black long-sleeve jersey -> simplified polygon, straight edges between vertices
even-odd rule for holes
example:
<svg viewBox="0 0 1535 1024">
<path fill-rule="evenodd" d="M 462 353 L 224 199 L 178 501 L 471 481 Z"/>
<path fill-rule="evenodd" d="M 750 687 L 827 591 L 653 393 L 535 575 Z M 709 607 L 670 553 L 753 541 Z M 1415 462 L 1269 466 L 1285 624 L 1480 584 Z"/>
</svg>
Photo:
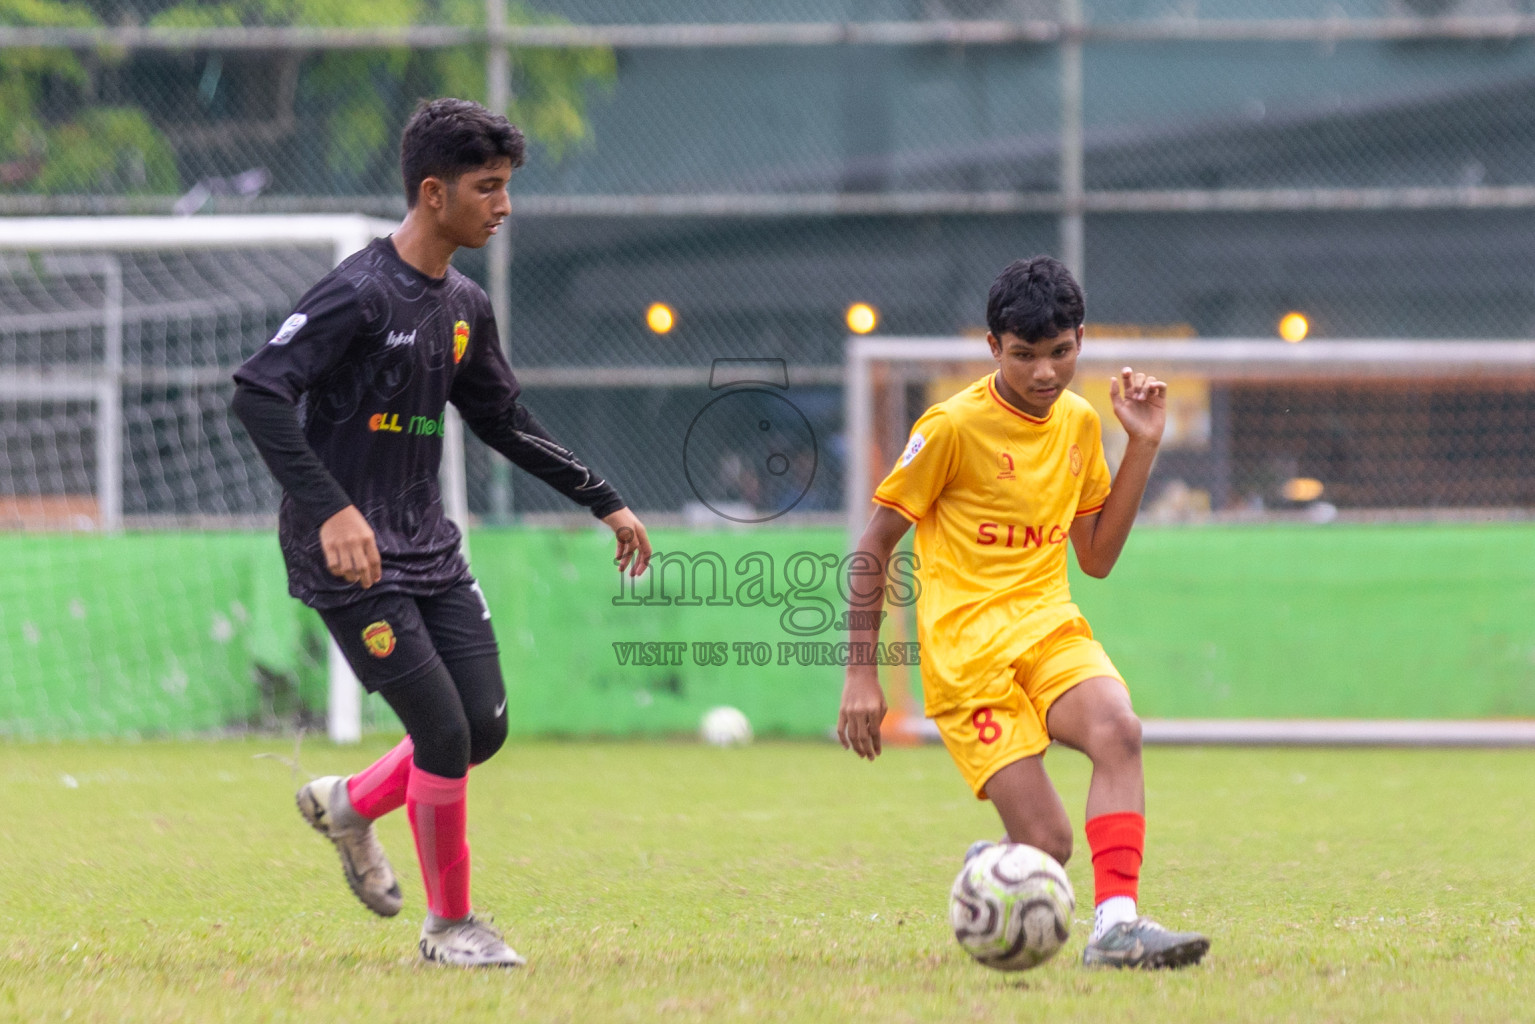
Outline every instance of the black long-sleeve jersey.
<svg viewBox="0 0 1535 1024">
<path fill-rule="evenodd" d="M 513 462 L 602 518 L 625 506 L 615 490 L 549 435 L 519 400 L 520 387 L 502 352 L 488 297 L 477 285 L 452 268 L 441 280 L 429 277 L 402 261 L 388 238 L 376 240 L 338 266 L 307 293 L 276 335 L 237 370 L 234 408 L 284 490 L 279 516 L 279 536 L 293 596 L 316 608 L 338 607 L 356 599 L 360 589 L 328 572 L 318 534 L 320 524 L 348 504 L 355 504 L 375 531 L 384 573 L 371 592 L 440 593 L 468 577 L 458 530 L 443 512 L 438 481 L 445 406 L 451 400 L 474 433 Z"/>
</svg>

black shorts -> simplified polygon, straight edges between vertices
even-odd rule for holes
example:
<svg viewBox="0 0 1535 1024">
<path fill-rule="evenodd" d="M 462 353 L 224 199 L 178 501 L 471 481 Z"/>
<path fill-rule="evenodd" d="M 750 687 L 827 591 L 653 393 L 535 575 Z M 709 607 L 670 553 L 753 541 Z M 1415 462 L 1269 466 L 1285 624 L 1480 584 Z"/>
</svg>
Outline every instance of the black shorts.
<svg viewBox="0 0 1535 1024">
<path fill-rule="evenodd" d="M 365 690 L 370 692 L 418 678 L 439 664 L 473 656 L 499 653 L 486 603 L 477 583 L 470 579 L 439 595 L 424 597 L 392 592 L 361 596 L 355 602 L 339 607 L 318 611 Z"/>
</svg>

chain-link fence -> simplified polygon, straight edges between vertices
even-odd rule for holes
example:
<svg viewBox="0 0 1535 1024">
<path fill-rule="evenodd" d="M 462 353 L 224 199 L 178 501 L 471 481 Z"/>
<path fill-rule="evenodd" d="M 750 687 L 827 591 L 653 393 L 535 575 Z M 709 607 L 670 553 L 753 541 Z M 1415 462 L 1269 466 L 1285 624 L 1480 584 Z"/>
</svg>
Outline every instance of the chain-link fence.
<svg viewBox="0 0 1535 1024">
<path fill-rule="evenodd" d="M 1009 259 L 1043 250 L 1060 254 L 1082 274 L 1099 333 L 1266 337 L 1287 311 L 1306 313 L 1313 337 L 1496 338 L 1529 336 L 1535 321 L 1535 3 L 1530 0 L 1196 0 L 695 0 L 414 1 L 391 4 L 391 25 L 364 6 L 327 3 L 0 3 L 0 213 L 358 211 L 399 215 L 398 131 L 419 95 L 503 96 L 535 142 L 529 165 L 514 179 L 514 230 L 458 264 L 492 290 L 510 351 L 539 415 L 648 513 L 675 513 L 697 504 L 684 453 L 688 429 L 711 398 L 709 367 L 719 357 L 778 358 L 789 368 L 789 397 L 815 435 L 820 460 L 795 514 L 834 510 L 844 459 L 840 372 L 848 306 L 868 302 L 883 333 L 954 336 L 980 328 L 987 284 Z M 1242 407 L 1280 407 L 1262 441 L 1231 435 L 1270 463 L 1298 458 L 1297 475 L 1324 475 L 1294 439 L 1392 403 L 1390 392 L 1352 389 L 1288 404 L 1282 389 L 1244 384 Z M 209 303 L 260 287 L 268 272 L 157 269 L 150 278 L 130 258 L 124 269 L 128 303 Z M 95 302 L 74 292 L 101 285 L 33 268 L 0 275 L 0 338 L 31 338 L 15 319 Z M 470 507 L 486 517 L 559 511 L 561 502 L 535 485 L 512 487 L 485 450 L 471 448 Z M 1519 487 L 1441 488 L 1423 479 L 1338 496 L 1360 507 L 1522 504 Z M 1519 474 L 1518 446 L 1496 442 L 1506 396 L 1490 395 L 1464 459 L 1491 459 L 1465 478 Z M 129 512 L 247 513 L 210 482 L 210 497 L 150 486 Z M 70 473 L 89 477 L 88 437 L 20 442 L 31 412 L 12 401 L 5 410 L 12 477 L 23 451 L 82 449 Z M 217 343 L 130 315 L 126 331 L 165 331 L 165 346 L 214 344 L 205 360 L 231 367 L 251 348 L 251 331 L 231 329 Z M 206 412 L 146 419 L 146 451 L 219 430 Z M 281 270 L 257 333 L 320 268 L 297 260 Z M 232 441 L 211 460 L 183 459 L 192 480 L 216 481 L 247 457 Z M 1429 408 L 1462 409 L 1477 393 L 1424 388 Z M 675 325 L 658 334 L 645 321 L 652 303 L 669 306 Z M 1406 431 L 1377 417 L 1382 444 Z M 49 280 L 63 298 L 22 295 Z"/>
</svg>

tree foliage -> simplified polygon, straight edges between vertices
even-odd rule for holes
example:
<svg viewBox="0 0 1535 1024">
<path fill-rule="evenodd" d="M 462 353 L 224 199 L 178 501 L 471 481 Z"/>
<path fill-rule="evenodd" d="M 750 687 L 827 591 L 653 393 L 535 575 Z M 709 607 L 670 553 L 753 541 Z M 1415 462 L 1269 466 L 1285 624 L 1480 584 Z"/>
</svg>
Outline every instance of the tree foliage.
<svg viewBox="0 0 1535 1024">
<path fill-rule="evenodd" d="M 396 163 L 391 142 L 417 96 L 456 95 L 485 101 L 486 53 L 478 48 L 323 52 L 300 55 L 226 55 L 244 74 L 221 78 L 225 55 L 200 53 L 7 50 L 0 64 L 0 188 L 43 193 L 174 193 L 215 168 L 264 153 L 319 152 L 332 192 L 366 189 Z M 138 23 L 167 28 L 266 26 L 399 27 L 423 24 L 484 25 L 484 0 L 135 0 L 131 13 Z M 617 67 L 611 50 L 514 50 L 511 118 L 555 159 L 590 140 L 585 108 L 590 91 L 611 84 Z M 88 27 L 122 22 L 125 5 L 111 0 L 0 0 L 0 23 L 29 26 Z M 556 23 L 561 20 L 514 1 L 507 12 L 510 23 Z"/>
<path fill-rule="evenodd" d="M 104 58 L 93 61 L 64 50 L 10 50 L 0 62 L 0 187 L 18 187 L 33 191 L 172 191 L 177 183 L 173 156 L 163 137 L 141 111 L 128 107 L 80 101 L 92 94 L 93 77 Z M 88 5 L 50 0 L 0 0 L 0 23 L 39 27 L 88 27 L 99 22 Z"/>
</svg>

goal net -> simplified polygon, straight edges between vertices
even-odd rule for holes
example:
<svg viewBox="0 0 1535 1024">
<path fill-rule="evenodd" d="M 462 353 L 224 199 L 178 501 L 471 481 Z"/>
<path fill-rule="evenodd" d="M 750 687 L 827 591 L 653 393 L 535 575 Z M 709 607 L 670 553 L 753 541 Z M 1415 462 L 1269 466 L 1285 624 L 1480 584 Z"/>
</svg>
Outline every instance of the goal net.
<svg viewBox="0 0 1535 1024">
<path fill-rule="evenodd" d="M 1535 481 L 1527 471 L 1535 452 L 1535 342 L 1447 340 L 1312 340 L 1295 344 L 1263 339 L 1097 339 L 1088 333 L 1072 387 L 1099 410 L 1110 467 L 1116 467 L 1125 440 L 1111 413 L 1108 379 L 1126 365 L 1169 381 L 1168 423 L 1142 511 L 1143 520 L 1184 522 L 1298 518 L 1428 519 L 1459 516 L 1522 515 L 1535 501 Z M 896 460 L 919 413 L 996 367 L 981 338 L 891 338 L 852 338 L 848 344 L 846 406 L 849 446 L 845 491 L 850 531 L 862 531 L 874 488 Z"/>
<path fill-rule="evenodd" d="M 327 652 L 313 620 L 288 599 L 273 531 L 278 489 L 228 412 L 233 368 L 271 336 L 304 291 L 337 262 L 394 225 L 358 216 L 221 216 L 197 218 L 11 218 L 0 222 L 0 552 L 7 565 L 0 588 L 0 736 L 76 736 L 203 731 L 247 723 L 261 725 L 324 705 L 333 738 L 356 738 L 362 722 L 358 690 L 342 659 Z"/>
<path fill-rule="evenodd" d="M 1111 411 L 1107 381 L 1126 364 L 1169 381 L 1167 428 L 1140 512 L 1140 523 L 1219 524 L 1238 522 L 1408 521 L 1528 519 L 1535 493 L 1535 343 L 1526 341 L 1383 340 L 1131 339 L 1095 337 L 1089 328 L 1073 387 L 1100 412 L 1110 468 L 1116 468 L 1126 440 Z M 850 338 L 846 366 L 847 473 L 844 479 L 848 534 L 856 540 L 870 517 L 873 490 L 895 464 L 920 413 L 996 368 L 983 338 Z M 1446 743 L 1535 743 L 1535 723 L 1506 721 L 1302 721 L 1232 720 L 1147 722 L 1146 739 L 1165 742 Z M 1294 662 L 1294 639 L 1264 617 L 1284 610 L 1255 608 L 1250 633 L 1241 640 L 1248 663 L 1233 672 L 1267 678 L 1275 666 Z M 887 680 L 897 733 L 913 737 L 933 732 L 917 711 L 918 680 L 895 669 Z M 1411 562 L 1392 568 L 1392 589 L 1419 609 L 1443 589 L 1442 564 L 1415 577 Z M 1488 678 L 1523 678 L 1524 670 L 1485 652 L 1528 643 L 1491 626 L 1476 626 Z M 910 609 L 886 621 L 887 639 L 913 639 Z M 1465 622 L 1475 624 L 1487 609 L 1466 609 Z M 1441 678 L 1447 666 L 1427 667 L 1420 669 Z M 1192 675 L 1184 689 L 1205 693 Z M 1435 714 L 1427 700 L 1418 714 Z"/>
</svg>

